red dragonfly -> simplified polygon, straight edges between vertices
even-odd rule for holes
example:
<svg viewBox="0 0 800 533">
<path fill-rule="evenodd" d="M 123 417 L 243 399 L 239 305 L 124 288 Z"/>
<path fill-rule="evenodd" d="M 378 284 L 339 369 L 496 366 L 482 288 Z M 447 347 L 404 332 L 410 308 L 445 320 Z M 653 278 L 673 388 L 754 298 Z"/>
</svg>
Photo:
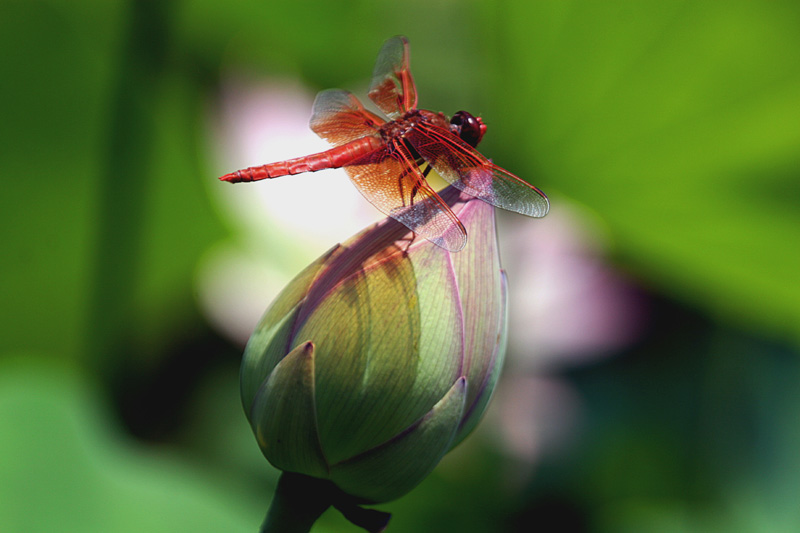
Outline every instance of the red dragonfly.
<svg viewBox="0 0 800 533">
<path fill-rule="evenodd" d="M 409 44 L 406 37 L 396 36 L 385 42 L 378 56 L 368 96 L 391 120 L 387 121 L 364 108 L 357 98 L 348 91 L 333 89 L 320 92 L 314 102 L 310 128 L 335 147 L 324 152 L 236 171 L 219 179 L 231 182 L 247 182 L 332 168 L 344 168 L 354 185 L 376 208 L 432 242 L 450 251 L 459 251 L 465 246 L 467 238 L 463 224 L 425 180 L 431 169 L 460 190 L 495 206 L 534 217 L 544 217 L 549 209 L 549 201 L 543 192 L 496 165 L 475 150 L 487 129 L 482 120 L 464 111 L 459 111 L 450 120 L 443 114 L 417 108 L 417 94 L 409 66 Z"/>
</svg>

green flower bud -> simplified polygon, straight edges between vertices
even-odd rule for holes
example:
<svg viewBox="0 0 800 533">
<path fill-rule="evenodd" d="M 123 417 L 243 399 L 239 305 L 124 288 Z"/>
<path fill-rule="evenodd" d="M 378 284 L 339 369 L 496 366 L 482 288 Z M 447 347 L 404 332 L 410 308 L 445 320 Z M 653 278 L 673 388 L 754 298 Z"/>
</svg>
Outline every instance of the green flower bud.
<svg viewBox="0 0 800 533">
<path fill-rule="evenodd" d="M 466 227 L 470 241 L 464 250 L 454 254 L 412 234 L 393 219 L 384 220 L 324 254 L 296 277 L 275 300 L 247 344 L 241 371 L 241 390 L 244 407 L 263 454 L 276 468 L 330 481 L 346 493 L 368 502 L 384 502 L 405 494 L 428 475 L 444 455 L 473 429 L 486 408 L 500 371 L 505 349 L 506 287 L 498 256 L 493 207 L 449 187 L 441 194 Z"/>
</svg>

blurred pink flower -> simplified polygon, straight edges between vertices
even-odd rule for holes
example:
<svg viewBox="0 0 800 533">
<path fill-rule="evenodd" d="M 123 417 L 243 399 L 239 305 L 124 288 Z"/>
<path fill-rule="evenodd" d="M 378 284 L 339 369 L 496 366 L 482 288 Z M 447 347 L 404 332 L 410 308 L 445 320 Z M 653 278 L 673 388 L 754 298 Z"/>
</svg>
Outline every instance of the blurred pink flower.
<svg viewBox="0 0 800 533">
<path fill-rule="evenodd" d="M 234 230 L 234 240 L 211 250 L 199 270 L 199 298 L 209 320 L 222 332 L 243 345 L 257 323 L 263 310 L 263 302 L 272 300 L 297 271 L 335 243 L 340 242 L 382 216 L 360 196 L 341 169 L 279 178 L 236 188 L 209 176 L 208 187 L 222 214 Z M 211 118 L 213 146 L 216 154 L 218 175 L 248 166 L 281 160 L 324 150 L 330 147 L 309 129 L 308 122 L 312 112 L 313 93 L 296 81 L 254 80 L 233 76 L 224 83 L 216 116 Z"/>
<path fill-rule="evenodd" d="M 603 222 L 565 201 L 560 201 L 557 209 L 553 209 L 547 217 L 535 224 L 509 217 L 499 218 L 503 264 L 509 278 L 510 292 L 510 322 L 509 351 L 518 366 L 537 369 L 551 369 L 588 361 L 608 354 L 632 341 L 640 329 L 645 311 L 643 302 L 631 284 L 604 259 L 609 238 L 602 232 Z"/>
<path fill-rule="evenodd" d="M 575 436 L 577 427 L 580 422 L 580 402 L 577 394 L 571 387 L 560 379 L 532 374 L 527 375 L 508 372 L 498 387 L 494 404 L 490 405 L 487 417 L 495 434 L 500 436 L 501 445 L 518 463 L 510 470 L 517 481 L 524 482 L 530 470 L 542 456 L 557 450 L 563 450 Z"/>
<path fill-rule="evenodd" d="M 295 81 L 248 82 L 234 78 L 223 87 L 219 122 L 220 174 L 249 166 L 273 162 L 326 150 L 331 147 L 309 129 L 314 94 Z M 257 213 L 258 222 L 270 222 L 265 231 L 283 231 L 288 241 L 300 239 L 309 245 L 322 247 L 308 253 L 312 259 L 328 248 L 331 242 L 339 242 L 369 224 L 382 218 L 353 187 L 342 168 L 284 177 L 244 187 L 235 187 L 214 182 L 215 189 L 235 204 L 228 216 L 237 218 L 249 215 L 242 212 L 243 202 Z"/>
<path fill-rule="evenodd" d="M 499 443 L 514 460 L 508 476 L 521 483 L 542 456 L 563 451 L 576 435 L 581 416 L 581 398 L 567 383 L 550 373 L 568 367 L 583 364 L 609 355 L 635 340 L 646 318 L 646 306 L 636 290 L 606 259 L 608 239 L 602 232 L 603 223 L 588 213 L 561 199 L 544 220 L 535 223 L 514 217 L 498 217 L 502 261 L 509 279 L 509 342 L 506 373 L 498 389 L 497 400 L 486 416 Z"/>
</svg>

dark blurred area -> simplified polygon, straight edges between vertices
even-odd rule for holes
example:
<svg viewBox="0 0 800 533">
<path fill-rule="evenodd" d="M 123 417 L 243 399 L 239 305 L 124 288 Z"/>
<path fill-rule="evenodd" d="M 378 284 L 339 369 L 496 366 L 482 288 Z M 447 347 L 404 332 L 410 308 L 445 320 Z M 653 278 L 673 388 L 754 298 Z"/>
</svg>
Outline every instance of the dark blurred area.
<svg viewBox="0 0 800 533">
<path fill-rule="evenodd" d="M 258 450 L 239 403 L 238 366 L 248 326 L 272 294 L 315 256 L 310 235 L 244 221 L 246 209 L 215 178 L 247 163 L 229 150 L 230 109 L 231 85 L 291 80 L 310 94 L 334 86 L 364 92 L 381 42 L 395 34 L 408 35 L 421 107 L 450 114 L 462 108 L 482 116 L 489 129 L 480 151 L 549 194 L 553 206 L 546 220 L 503 217 L 499 235 L 509 276 L 511 328 L 506 372 L 486 421 L 412 493 L 380 508 L 394 514 L 388 531 L 771 532 L 800 531 L 800 250 L 800 5 L 795 2 L 574 2 L 478 1 L 340 2 L 4 0 L 0 3 L 0 174 L 3 182 L 0 356 L 0 531 L 256 531 L 278 476 Z M 221 250 L 239 250 L 228 263 L 278 275 L 263 279 L 227 269 L 242 284 L 238 293 L 209 274 Z M 350 215 L 332 199 L 329 209 L 297 210 L 295 217 L 323 225 Z M 329 511 L 314 531 L 353 531 L 353 526 Z"/>
</svg>

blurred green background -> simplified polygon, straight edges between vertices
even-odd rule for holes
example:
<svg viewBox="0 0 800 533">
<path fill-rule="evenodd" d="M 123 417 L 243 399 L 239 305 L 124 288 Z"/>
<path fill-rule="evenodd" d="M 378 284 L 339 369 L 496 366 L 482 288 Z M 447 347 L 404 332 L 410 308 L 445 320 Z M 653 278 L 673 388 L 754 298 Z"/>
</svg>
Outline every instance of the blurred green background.
<svg viewBox="0 0 800 533">
<path fill-rule="evenodd" d="M 800 208 L 800 5 L 794 0 L 767 2 L 566 2 L 417 0 L 368 2 L 0 0 L 0 174 L 3 183 L 0 348 L 0 531 L 255 531 L 268 505 L 277 474 L 260 456 L 238 402 L 239 346 L 219 334 L 202 314 L 196 294 L 198 264 L 213 245 L 238 236 L 213 199 L 221 166 L 214 153 L 214 118 L 224 77 L 235 70 L 257 77 L 295 77 L 312 90 L 367 84 L 380 43 L 396 33 L 409 36 L 421 107 L 450 113 L 463 108 L 483 116 L 490 128 L 481 150 L 550 194 L 554 208 L 571 201 L 592 212 L 611 238 L 610 267 L 624 274 L 649 308 L 642 336 L 598 361 L 551 370 L 547 377 L 566 383 L 584 406 L 569 444 L 536 459 L 527 476 L 508 481 L 515 462 L 486 430 L 455 450 L 426 482 L 399 501 L 380 507 L 395 514 L 389 531 L 800 531 Z M 331 511 L 319 522 L 318 531 L 353 531 Z"/>
</svg>

